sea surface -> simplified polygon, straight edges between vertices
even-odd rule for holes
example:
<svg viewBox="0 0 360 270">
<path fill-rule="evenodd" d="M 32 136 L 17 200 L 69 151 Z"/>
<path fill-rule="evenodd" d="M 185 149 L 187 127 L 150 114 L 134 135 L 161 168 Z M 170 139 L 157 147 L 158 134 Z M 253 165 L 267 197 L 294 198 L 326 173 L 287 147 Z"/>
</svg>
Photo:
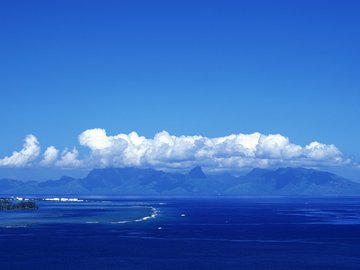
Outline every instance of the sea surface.
<svg viewBox="0 0 360 270">
<path fill-rule="evenodd" d="M 301 269 L 360 269 L 360 198 L 287 198 L 223 197 L 210 198 L 130 197 L 45 197 L 37 197 L 39 209 L 23 211 L 0 211 L 0 269 L 8 270 L 17 269 L 39 270 L 44 269 L 102 269 L 143 270 L 150 269 L 159 270 L 244 269 L 282 269 L 286 270 Z"/>
</svg>

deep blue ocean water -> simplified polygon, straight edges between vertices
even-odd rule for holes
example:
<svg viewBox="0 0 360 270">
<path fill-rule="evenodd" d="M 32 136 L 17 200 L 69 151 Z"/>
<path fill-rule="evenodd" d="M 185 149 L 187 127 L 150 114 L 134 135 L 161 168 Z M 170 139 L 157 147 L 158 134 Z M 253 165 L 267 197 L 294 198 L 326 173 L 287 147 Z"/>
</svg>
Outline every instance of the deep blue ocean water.
<svg viewBox="0 0 360 270">
<path fill-rule="evenodd" d="M 29 211 L 0 211 L 0 270 L 23 269 L 37 270 L 46 269 L 155 269 L 159 270 L 172 269 L 180 270 L 191 269 L 282 269 L 286 270 L 299 269 L 360 269 L 360 198 L 199 198 L 195 199 L 191 198 L 91 197 L 78 202 L 39 201 L 39 210 Z"/>
</svg>

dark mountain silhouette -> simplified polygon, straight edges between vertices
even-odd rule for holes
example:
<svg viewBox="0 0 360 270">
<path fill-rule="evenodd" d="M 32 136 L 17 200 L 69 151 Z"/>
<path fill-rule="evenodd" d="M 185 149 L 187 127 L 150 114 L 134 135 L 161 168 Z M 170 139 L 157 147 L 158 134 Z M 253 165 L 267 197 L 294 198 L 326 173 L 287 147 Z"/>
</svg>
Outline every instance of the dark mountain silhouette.
<svg viewBox="0 0 360 270">
<path fill-rule="evenodd" d="M 206 175 L 200 167 L 195 167 L 186 174 L 165 172 L 152 169 L 126 168 L 93 169 L 85 178 L 77 179 L 65 176 L 57 180 L 51 180 L 43 182 L 24 182 L 6 179 L 0 179 L 0 194 L 8 195 L 27 194 L 43 194 L 54 195 L 58 194 L 69 195 L 102 195 L 182 195 L 190 196 L 201 195 L 282 195 L 286 196 L 309 195 L 360 195 L 360 184 L 328 172 L 302 168 L 280 168 L 275 170 L 263 169 L 254 169 L 244 176 L 236 177 L 228 174 Z"/>
</svg>

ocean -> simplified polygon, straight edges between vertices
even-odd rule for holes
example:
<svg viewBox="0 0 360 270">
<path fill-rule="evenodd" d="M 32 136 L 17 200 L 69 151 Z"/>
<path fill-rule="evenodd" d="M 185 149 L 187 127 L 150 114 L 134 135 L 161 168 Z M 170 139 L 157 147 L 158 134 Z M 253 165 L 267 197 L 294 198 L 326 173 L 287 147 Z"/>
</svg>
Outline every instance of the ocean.
<svg viewBox="0 0 360 270">
<path fill-rule="evenodd" d="M 199 198 L 145 197 L 46 197 L 37 196 L 39 210 L 15 211 L 0 211 L 0 270 L 25 269 L 30 270 L 53 269 L 82 269 L 167 270 L 212 269 L 216 270 L 229 269 L 282 269 L 286 270 L 307 269 L 360 269 L 360 198 L 350 198 L 330 197 L 326 198 L 242 197 L 203 197 Z"/>
</svg>

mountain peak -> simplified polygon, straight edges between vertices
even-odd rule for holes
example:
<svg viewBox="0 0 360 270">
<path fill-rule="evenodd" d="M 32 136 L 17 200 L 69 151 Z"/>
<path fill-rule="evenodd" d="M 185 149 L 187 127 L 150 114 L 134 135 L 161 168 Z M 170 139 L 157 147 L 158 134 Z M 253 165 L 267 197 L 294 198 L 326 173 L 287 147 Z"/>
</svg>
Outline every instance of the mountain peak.
<svg viewBox="0 0 360 270">
<path fill-rule="evenodd" d="M 200 178 L 198 179 L 206 178 L 206 176 L 201 167 L 199 166 L 197 166 L 190 170 L 191 171 L 187 174 L 192 178 Z"/>
</svg>

